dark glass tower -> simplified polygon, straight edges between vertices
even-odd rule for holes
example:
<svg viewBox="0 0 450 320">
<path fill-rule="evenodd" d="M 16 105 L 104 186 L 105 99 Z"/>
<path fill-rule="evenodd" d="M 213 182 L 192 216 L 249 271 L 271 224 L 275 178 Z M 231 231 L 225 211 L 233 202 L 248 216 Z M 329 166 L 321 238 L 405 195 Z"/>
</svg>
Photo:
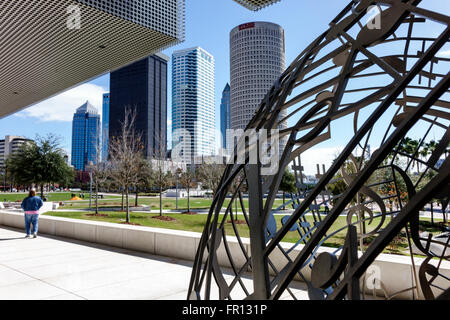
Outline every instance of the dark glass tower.
<svg viewBox="0 0 450 320">
<path fill-rule="evenodd" d="M 108 155 L 109 133 L 109 108 L 110 94 L 108 93 L 103 94 L 102 111 L 103 109 L 102 116 L 102 161 L 107 161 L 108 159 Z"/>
<path fill-rule="evenodd" d="M 167 64 L 169 59 L 166 55 L 156 54 L 115 71 L 110 74 L 110 96 L 109 139 L 110 141 L 119 134 L 121 125 L 124 119 L 126 108 L 136 109 L 137 115 L 135 125 L 135 131 L 142 135 L 142 141 L 146 158 L 151 158 L 161 153 L 166 155 L 167 145 Z"/>
<path fill-rule="evenodd" d="M 227 149 L 227 139 L 226 135 L 227 129 L 231 129 L 230 108 L 230 85 L 227 83 L 222 93 L 222 96 L 220 110 L 220 127 L 222 138 L 222 147 L 223 149 Z"/>
<path fill-rule="evenodd" d="M 100 133 L 100 117 L 96 108 L 87 101 L 87 102 L 77 109 L 73 117 L 72 138 L 72 144 L 71 161 L 73 166 L 77 170 L 85 171 L 90 162 L 96 163 L 98 156 L 101 131 Z"/>
</svg>

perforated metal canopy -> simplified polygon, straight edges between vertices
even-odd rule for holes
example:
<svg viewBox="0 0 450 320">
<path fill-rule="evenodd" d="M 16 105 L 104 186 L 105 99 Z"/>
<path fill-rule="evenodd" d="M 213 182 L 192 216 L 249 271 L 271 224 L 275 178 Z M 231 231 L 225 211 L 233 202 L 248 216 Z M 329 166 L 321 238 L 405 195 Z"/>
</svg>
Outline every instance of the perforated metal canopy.
<svg viewBox="0 0 450 320">
<path fill-rule="evenodd" d="M 261 9 L 267 6 L 275 3 L 281 1 L 279 0 L 233 0 L 236 2 L 251 10 L 256 11 Z"/>
<path fill-rule="evenodd" d="M 16 0 L 0 2 L 0 75 L 0 118 L 38 102 L 100 75 L 119 68 L 184 40 L 184 0 L 169 0 L 165 1 L 149 0 L 119 2 L 111 0 Z M 79 20 L 72 19 L 79 9 Z M 78 28 L 73 28 L 75 21 L 80 23 Z M 75 11 L 72 6 L 77 6 Z"/>
</svg>

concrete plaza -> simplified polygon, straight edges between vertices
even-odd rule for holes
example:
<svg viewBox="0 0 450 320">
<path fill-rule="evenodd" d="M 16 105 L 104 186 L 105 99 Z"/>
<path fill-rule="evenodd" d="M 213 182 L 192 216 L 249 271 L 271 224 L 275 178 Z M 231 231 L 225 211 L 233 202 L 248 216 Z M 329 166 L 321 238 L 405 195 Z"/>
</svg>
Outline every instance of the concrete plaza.
<svg viewBox="0 0 450 320">
<path fill-rule="evenodd" d="M 0 227 L 0 299 L 180 299 L 186 299 L 188 285 L 191 269 L 190 263 L 169 258 L 159 257 L 146 254 L 79 241 L 59 238 L 51 236 L 39 236 L 35 239 L 24 239 L 24 231 Z"/>
<path fill-rule="evenodd" d="M 0 300 L 27 299 L 54 299 L 58 300 L 81 299 L 95 300 L 104 299 L 108 300 L 112 299 L 185 300 L 190 279 L 192 263 L 177 259 L 164 257 L 75 240 L 52 236 L 42 235 L 35 239 L 25 239 L 23 230 L 0 226 Z M 307 294 L 303 284 L 294 290 L 298 298 L 307 299 Z M 250 291 L 252 287 L 250 279 L 244 279 L 245 284 Z M 236 294 L 233 299 L 241 299 L 245 296 Z M 232 281 L 231 272 L 226 281 Z M 213 295 L 213 299 L 218 298 Z"/>
</svg>

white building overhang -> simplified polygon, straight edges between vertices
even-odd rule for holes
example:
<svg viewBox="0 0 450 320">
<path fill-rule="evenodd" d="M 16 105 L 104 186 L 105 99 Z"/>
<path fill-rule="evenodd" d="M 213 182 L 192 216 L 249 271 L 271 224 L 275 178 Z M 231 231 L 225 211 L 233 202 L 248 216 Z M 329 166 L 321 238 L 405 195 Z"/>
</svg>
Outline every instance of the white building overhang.
<svg viewBox="0 0 450 320">
<path fill-rule="evenodd" d="M 127 1 L 101 0 L 15 0 L 13 1 L 0 1 L 0 118 L 4 117 L 31 105 L 39 102 L 98 76 L 117 69 L 184 40 L 184 0 L 133 0 Z"/>
</svg>

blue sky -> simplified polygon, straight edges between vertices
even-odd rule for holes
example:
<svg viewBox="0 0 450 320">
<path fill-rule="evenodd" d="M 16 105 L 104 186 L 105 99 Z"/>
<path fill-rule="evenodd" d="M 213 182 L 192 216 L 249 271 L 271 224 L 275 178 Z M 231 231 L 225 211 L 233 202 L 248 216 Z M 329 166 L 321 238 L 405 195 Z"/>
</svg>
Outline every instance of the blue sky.
<svg viewBox="0 0 450 320">
<path fill-rule="evenodd" d="M 348 4 L 350 0 L 285 0 L 257 12 L 249 11 L 231 0 L 186 0 L 186 33 L 185 42 L 162 52 L 171 57 L 172 51 L 196 46 L 200 46 L 212 54 L 215 58 L 215 90 L 216 112 L 216 127 L 219 128 L 219 110 L 222 91 L 229 79 L 229 33 L 231 29 L 240 24 L 252 21 L 268 21 L 280 24 L 285 29 L 286 43 L 286 61 L 288 66 L 296 56 L 318 36 L 328 28 L 328 23 Z M 76 108 L 88 100 L 101 110 L 101 93 L 109 91 L 109 73 L 90 82 L 10 116 L 0 119 L 0 137 L 10 134 L 33 138 L 38 134 L 57 133 L 61 138 L 62 145 L 70 154 L 72 125 L 71 120 Z M 426 0 L 425 2 L 433 9 L 446 14 L 450 14 L 450 2 L 446 0 Z M 171 119 L 171 70 L 169 62 L 168 97 L 168 119 Z M 171 146 L 170 135 L 167 146 Z M 169 124 L 168 129 L 169 135 L 171 128 Z"/>
</svg>

